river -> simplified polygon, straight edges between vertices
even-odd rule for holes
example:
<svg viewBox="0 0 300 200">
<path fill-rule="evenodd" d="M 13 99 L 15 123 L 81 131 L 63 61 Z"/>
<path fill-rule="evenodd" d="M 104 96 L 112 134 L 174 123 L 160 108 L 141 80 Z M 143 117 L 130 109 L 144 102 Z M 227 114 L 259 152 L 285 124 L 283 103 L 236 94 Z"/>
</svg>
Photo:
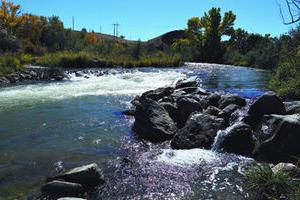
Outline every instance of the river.
<svg viewBox="0 0 300 200">
<path fill-rule="evenodd" d="M 206 90 L 235 93 L 250 99 L 262 94 L 268 81 L 268 72 L 249 68 L 204 64 L 172 69 L 168 68 L 106 69 L 103 76 L 97 76 L 93 73 L 86 73 L 84 77 L 78 77 L 73 73 L 69 74 L 69 81 L 14 85 L 0 89 L 0 199 L 7 200 L 25 197 L 39 188 L 47 176 L 51 176 L 63 170 L 94 162 L 98 163 L 105 173 L 108 187 L 92 195 L 91 199 L 219 199 L 239 199 L 247 197 L 236 172 L 241 163 L 251 162 L 251 159 L 199 149 L 189 150 L 171 150 L 168 144 L 154 145 L 140 141 L 131 130 L 134 118 L 122 116 L 121 111 L 129 107 L 131 99 L 145 91 L 172 84 L 182 78 L 197 76 Z"/>
</svg>

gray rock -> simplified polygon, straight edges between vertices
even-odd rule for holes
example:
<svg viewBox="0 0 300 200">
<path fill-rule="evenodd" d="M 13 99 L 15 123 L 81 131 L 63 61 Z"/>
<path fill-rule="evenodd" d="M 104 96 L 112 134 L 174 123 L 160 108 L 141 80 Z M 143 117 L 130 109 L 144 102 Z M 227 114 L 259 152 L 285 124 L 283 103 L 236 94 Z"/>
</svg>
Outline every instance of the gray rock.
<svg viewBox="0 0 300 200">
<path fill-rule="evenodd" d="M 177 149 L 183 149 L 204 148 L 209 149 L 213 143 L 218 131 L 223 128 L 224 122 L 224 120 L 210 115 L 198 113 L 195 113 L 191 115 L 186 124 L 182 129 L 178 130 L 171 143 L 172 148 Z"/>
<path fill-rule="evenodd" d="M 290 102 L 284 102 L 284 104 L 287 114 L 291 115 L 292 114 L 298 114 L 300 111 L 300 101 L 292 101 Z"/>
<path fill-rule="evenodd" d="M 159 88 L 155 90 L 148 91 L 142 94 L 141 97 L 143 99 L 147 98 L 151 99 L 155 101 L 157 101 L 165 97 L 169 96 L 173 93 L 174 89 L 175 88 L 169 87 L 165 87 L 163 88 Z"/>
<path fill-rule="evenodd" d="M 249 109 L 248 114 L 252 117 L 260 117 L 264 115 L 271 114 L 286 114 L 286 112 L 285 107 L 282 101 L 275 93 L 270 92 L 268 93 L 267 93 L 258 98 L 254 103 L 252 103 Z"/>
<path fill-rule="evenodd" d="M 66 196 L 75 197 L 80 196 L 83 192 L 84 194 L 84 190 L 81 184 L 55 180 L 47 183 L 41 188 L 42 193 L 48 195 L 61 197 Z"/>
<path fill-rule="evenodd" d="M 168 102 L 163 102 L 159 104 L 164 107 L 167 111 L 169 115 L 173 120 L 175 122 L 177 121 L 178 115 L 178 111 L 177 107 L 173 104 Z"/>
<path fill-rule="evenodd" d="M 72 197 L 63 197 L 56 200 L 88 200 L 86 199 L 80 198 Z"/>
<path fill-rule="evenodd" d="M 219 105 L 219 101 L 221 98 L 221 96 L 217 94 L 213 94 L 215 93 L 211 94 L 203 98 L 200 103 L 201 103 L 202 107 L 205 108 L 209 107 L 210 106 L 218 107 Z"/>
<path fill-rule="evenodd" d="M 214 116 L 218 116 L 219 114 L 222 110 L 218 108 L 213 106 L 209 106 L 204 112 L 206 114 L 213 115 Z"/>
<path fill-rule="evenodd" d="M 258 138 L 256 146 L 255 153 L 257 159 L 273 163 L 286 162 L 293 159 L 291 156 L 300 157 L 300 147 L 299 143 L 300 139 L 300 115 L 267 115 L 263 117 L 263 118 L 258 131 L 257 138 Z"/>
<path fill-rule="evenodd" d="M 135 120 L 133 127 L 133 130 L 140 136 L 144 139 L 154 142 L 160 142 L 171 139 L 175 133 L 177 128 L 174 122 L 165 108 L 158 103 L 150 99 L 146 98 L 141 101 L 141 104 L 136 107 Z"/>
<path fill-rule="evenodd" d="M 198 81 L 194 78 L 188 78 L 190 79 L 179 80 L 176 84 L 175 88 L 177 89 L 191 87 L 199 87 L 199 85 Z"/>
<path fill-rule="evenodd" d="M 229 122 L 229 120 L 231 116 L 234 112 L 240 108 L 239 106 L 234 104 L 231 104 L 229 105 L 219 112 L 218 117 L 223 118 L 224 118 L 226 122 Z"/>
<path fill-rule="evenodd" d="M 55 180 L 59 180 L 81 184 L 84 187 L 88 187 L 88 188 L 100 185 L 104 183 L 105 182 L 103 173 L 96 163 L 93 163 L 88 165 L 79 167 L 58 175 L 52 178 L 47 179 L 51 181 Z"/>
<path fill-rule="evenodd" d="M 0 84 L 8 84 L 11 82 L 5 77 L 0 77 Z"/>
<path fill-rule="evenodd" d="M 242 107 L 246 106 L 246 100 L 243 98 L 237 95 L 232 94 L 228 94 L 223 96 L 222 96 L 219 101 L 218 104 L 219 102 L 219 108 L 222 109 L 223 109 L 231 104 L 234 104 L 239 106 Z"/>
<path fill-rule="evenodd" d="M 218 148 L 225 152 L 230 153 L 238 154 L 239 155 L 248 156 L 252 155 L 255 145 L 255 141 L 253 137 L 253 132 L 250 126 L 243 123 L 238 123 L 229 128 L 225 131 L 222 132 L 220 136 L 218 136 L 218 141 L 215 142 L 218 144 Z"/>
<path fill-rule="evenodd" d="M 177 124 L 179 128 L 183 127 L 185 124 L 190 115 L 194 112 L 201 112 L 202 110 L 201 104 L 195 100 L 191 98 L 185 97 L 181 98 L 179 98 L 177 102 L 178 112 L 178 116 L 176 117 L 177 121 Z"/>
<path fill-rule="evenodd" d="M 280 163 L 275 166 L 271 168 L 273 169 L 272 170 L 274 174 L 281 173 L 279 172 L 287 173 L 293 177 L 294 178 L 300 178 L 300 169 L 298 167 L 291 163 Z"/>
</svg>

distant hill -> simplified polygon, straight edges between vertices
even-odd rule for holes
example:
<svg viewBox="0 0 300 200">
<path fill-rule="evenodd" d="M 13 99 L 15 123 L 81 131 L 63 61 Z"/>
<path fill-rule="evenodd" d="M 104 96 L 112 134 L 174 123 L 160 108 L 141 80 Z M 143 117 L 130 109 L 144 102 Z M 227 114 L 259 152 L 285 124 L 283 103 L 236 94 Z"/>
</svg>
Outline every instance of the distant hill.
<svg viewBox="0 0 300 200">
<path fill-rule="evenodd" d="M 185 38 L 185 31 L 183 30 L 175 30 L 166 33 L 155 38 L 151 39 L 147 41 L 141 41 L 142 45 L 149 45 L 156 49 L 163 50 L 173 44 L 174 41 L 181 38 Z M 99 33 L 97 33 L 98 36 L 105 39 L 109 40 L 113 40 L 116 38 L 112 35 Z M 135 44 L 139 42 L 140 41 L 134 40 L 129 40 L 122 38 L 117 38 L 120 40 L 125 43 L 129 44 Z"/>
</svg>

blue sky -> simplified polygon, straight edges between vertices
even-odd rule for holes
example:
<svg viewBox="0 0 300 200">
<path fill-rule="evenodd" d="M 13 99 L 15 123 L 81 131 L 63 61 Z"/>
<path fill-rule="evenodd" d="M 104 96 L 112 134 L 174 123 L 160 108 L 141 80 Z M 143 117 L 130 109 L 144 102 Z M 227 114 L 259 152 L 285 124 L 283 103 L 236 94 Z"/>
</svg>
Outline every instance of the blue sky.
<svg viewBox="0 0 300 200">
<path fill-rule="evenodd" d="M 100 31 L 100 26 L 103 33 L 112 34 L 113 30 L 112 24 L 116 22 L 120 23 L 120 35 L 124 35 L 127 39 L 136 39 L 147 40 L 169 31 L 176 29 L 182 29 L 186 27 L 186 21 L 191 17 L 196 16 L 200 16 L 206 11 L 212 7 L 220 7 L 223 12 L 231 10 L 237 15 L 237 20 L 235 26 L 243 28 L 250 32 L 265 34 L 268 33 L 275 36 L 288 32 L 292 26 L 283 25 L 279 10 L 278 3 L 285 1 L 283 0 L 87 0 L 83 1 L 75 0 L 14 0 L 14 2 L 22 5 L 22 11 L 45 16 L 57 15 L 64 22 L 66 27 L 72 27 L 72 15 L 75 19 L 75 29 L 81 30 L 84 27 L 90 30 Z"/>
</svg>

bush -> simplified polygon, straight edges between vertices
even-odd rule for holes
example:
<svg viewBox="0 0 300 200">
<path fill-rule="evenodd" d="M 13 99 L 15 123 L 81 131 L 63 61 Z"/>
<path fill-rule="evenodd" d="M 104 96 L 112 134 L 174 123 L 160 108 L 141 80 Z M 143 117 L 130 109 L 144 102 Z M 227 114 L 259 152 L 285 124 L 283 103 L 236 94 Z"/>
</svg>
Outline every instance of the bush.
<svg viewBox="0 0 300 200">
<path fill-rule="evenodd" d="M 23 67 L 20 60 L 17 56 L 13 55 L 6 55 L 8 56 L 4 56 L 0 57 L 0 75 L 6 75 L 22 69 Z"/>
<path fill-rule="evenodd" d="M 173 56 L 162 53 L 160 53 L 157 55 L 145 57 L 142 57 L 137 60 L 127 56 L 116 56 L 112 55 L 104 57 L 92 53 L 86 52 L 59 52 L 57 53 L 47 54 L 37 59 L 36 64 L 42 66 L 54 67 L 73 68 L 98 67 L 158 67 L 176 67 L 182 64 L 180 56 L 176 55 Z"/>
<path fill-rule="evenodd" d="M 299 193 L 298 183 L 294 180 L 292 178 L 289 173 L 283 172 L 279 172 L 274 174 L 272 170 L 268 164 L 262 164 L 255 166 L 250 169 L 246 173 L 246 182 L 248 186 L 248 190 L 257 194 L 256 199 L 261 200 L 278 199 L 282 196 L 284 196 L 288 199 L 299 199 L 298 193 Z"/>
<path fill-rule="evenodd" d="M 274 91 L 279 94 L 279 95 L 285 99 L 299 99 L 300 97 L 300 58 L 298 57 L 294 59 L 291 59 L 279 65 L 271 80 L 269 85 L 270 89 Z"/>
</svg>

